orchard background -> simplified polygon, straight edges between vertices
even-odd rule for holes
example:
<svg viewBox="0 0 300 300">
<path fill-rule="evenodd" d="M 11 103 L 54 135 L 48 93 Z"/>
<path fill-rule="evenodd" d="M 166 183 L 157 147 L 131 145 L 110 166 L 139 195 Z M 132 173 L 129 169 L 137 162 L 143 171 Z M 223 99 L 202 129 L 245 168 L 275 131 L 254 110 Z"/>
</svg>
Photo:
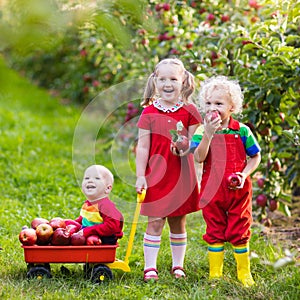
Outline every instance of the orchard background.
<svg viewBox="0 0 300 300">
<path fill-rule="evenodd" d="M 180 58 L 191 72 L 195 75 L 198 88 L 202 80 L 210 76 L 220 74 L 238 79 L 244 91 L 245 99 L 243 116 L 236 116 L 253 130 L 262 148 L 262 162 L 257 173 L 254 199 L 259 198 L 254 204 L 258 211 L 258 220 L 270 225 L 269 211 L 280 210 L 289 216 L 294 196 L 299 196 L 300 176 L 299 144 L 300 38 L 300 2 L 295 0 L 271 1 L 242 0 L 230 1 L 131 1 L 116 0 L 107 2 L 87 1 L 47 1 L 47 5 L 41 1 L 30 0 L 31 6 L 20 1 L 7 1 L 2 17 L 2 27 L 7 30 L 3 40 L 2 52 L 10 65 L 41 86 L 68 102 L 85 105 L 99 92 L 124 81 L 148 76 L 157 62 L 162 58 L 175 56 Z M 139 103 L 135 102 L 126 107 L 113 122 L 122 124 L 140 113 Z M 111 138 L 113 132 L 107 132 L 107 139 Z M 134 134 L 124 138 L 135 139 Z M 11 33 L 18 37 L 11 40 Z"/>
</svg>

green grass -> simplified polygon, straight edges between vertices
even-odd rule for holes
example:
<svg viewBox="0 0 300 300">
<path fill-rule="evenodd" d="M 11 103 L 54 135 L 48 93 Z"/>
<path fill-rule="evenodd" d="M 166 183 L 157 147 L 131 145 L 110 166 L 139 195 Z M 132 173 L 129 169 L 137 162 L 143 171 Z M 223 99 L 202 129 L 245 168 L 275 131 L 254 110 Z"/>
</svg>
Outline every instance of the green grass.
<svg viewBox="0 0 300 300">
<path fill-rule="evenodd" d="M 84 199 L 81 193 L 72 163 L 72 143 L 74 131 L 81 112 L 79 108 L 61 105 L 57 98 L 50 97 L 48 93 L 33 86 L 0 63 L 0 79 L 1 83 L 0 102 L 0 186 L 1 190 L 0 225 L 0 244 L 3 249 L 0 253 L 0 299 L 166 299 L 300 299 L 300 276 L 299 267 L 291 264 L 275 271 L 271 264 L 284 255 L 282 247 L 278 245 L 273 245 L 264 237 L 259 235 L 259 230 L 254 230 L 250 247 L 259 256 L 251 261 L 252 272 L 257 285 L 251 288 L 244 288 L 236 281 L 235 263 L 230 245 L 226 245 L 224 272 L 224 279 L 217 282 L 208 281 L 208 266 L 206 246 L 202 239 L 205 226 L 200 212 L 188 216 L 187 222 L 188 236 L 188 245 L 185 263 L 187 274 L 186 280 L 175 280 L 170 276 L 171 258 L 167 227 L 165 228 L 158 260 L 159 282 L 154 284 L 146 284 L 142 282 L 143 270 L 143 258 L 142 243 L 145 226 L 145 218 L 140 217 L 130 261 L 131 272 L 127 273 L 120 270 L 113 270 L 114 279 L 100 286 L 93 284 L 84 278 L 81 264 L 69 264 L 65 265 L 71 272 L 67 277 L 60 272 L 60 264 L 51 264 L 53 278 L 40 280 L 26 280 L 27 269 L 23 251 L 18 240 L 18 235 L 22 226 L 30 223 L 33 218 L 38 216 L 48 218 L 59 216 L 71 218 L 77 216 L 79 207 Z M 120 240 L 120 246 L 117 250 L 117 258 L 124 260 L 135 204 L 135 189 L 117 178 L 112 197 L 125 216 L 124 238 Z M 110 165 L 109 156 L 100 154 L 99 159 L 105 164 Z"/>
</svg>

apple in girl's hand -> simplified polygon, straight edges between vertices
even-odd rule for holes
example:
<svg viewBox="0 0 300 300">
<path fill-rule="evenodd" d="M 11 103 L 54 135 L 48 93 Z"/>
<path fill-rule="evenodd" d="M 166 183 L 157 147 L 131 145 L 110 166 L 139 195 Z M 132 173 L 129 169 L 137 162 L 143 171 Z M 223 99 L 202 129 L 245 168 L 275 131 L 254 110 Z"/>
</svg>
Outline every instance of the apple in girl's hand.
<svg viewBox="0 0 300 300">
<path fill-rule="evenodd" d="M 170 132 L 173 144 L 174 144 L 178 153 L 182 150 L 184 152 L 188 150 L 189 148 L 189 139 L 184 135 L 182 133 L 184 129 L 184 127 L 182 121 L 178 121 L 176 125 L 176 130 L 172 129 Z"/>
<path fill-rule="evenodd" d="M 178 151 L 182 150 L 184 152 L 189 149 L 189 140 L 186 136 L 182 135 L 178 136 L 177 140 L 174 144 L 176 148 Z"/>
<path fill-rule="evenodd" d="M 54 217 L 56 218 L 52 218 L 49 223 L 50 225 L 53 229 L 54 230 L 56 230 L 58 228 L 65 228 L 66 226 L 64 219 L 59 217 Z"/>
<path fill-rule="evenodd" d="M 236 175 L 238 174 L 233 173 L 232 174 L 228 176 L 227 180 L 228 184 L 228 187 L 231 189 L 235 189 L 241 184 L 241 180 L 240 176 Z"/>
<path fill-rule="evenodd" d="M 71 235 L 71 242 L 70 240 L 71 245 L 76 246 L 78 246 L 85 245 L 86 241 L 86 238 L 82 235 L 78 233 L 75 233 Z"/>
<path fill-rule="evenodd" d="M 86 239 L 86 244 L 89 245 L 101 245 L 102 243 L 101 238 L 100 240 L 99 236 L 95 235 L 90 235 L 92 236 L 88 236 Z"/>
<path fill-rule="evenodd" d="M 37 217 L 38 218 L 34 218 L 31 223 L 31 227 L 34 229 L 36 229 L 38 225 L 43 224 L 49 224 L 49 221 L 48 220 L 43 218 Z"/>
<path fill-rule="evenodd" d="M 37 240 L 37 237 L 36 230 L 32 228 L 24 227 L 19 234 L 19 239 L 22 244 L 27 246 L 31 246 L 35 244 Z"/>
<path fill-rule="evenodd" d="M 50 225 L 50 224 L 43 223 L 39 225 L 38 225 L 36 229 L 37 240 L 37 244 L 40 245 L 47 245 L 50 241 L 53 234 L 53 229 Z"/>
</svg>

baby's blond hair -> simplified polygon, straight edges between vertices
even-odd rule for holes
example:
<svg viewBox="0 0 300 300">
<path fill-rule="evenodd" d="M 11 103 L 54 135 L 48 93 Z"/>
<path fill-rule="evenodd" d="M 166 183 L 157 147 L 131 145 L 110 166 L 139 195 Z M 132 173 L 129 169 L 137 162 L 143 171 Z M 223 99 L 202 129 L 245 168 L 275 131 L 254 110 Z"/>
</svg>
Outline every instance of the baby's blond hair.
<svg viewBox="0 0 300 300">
<path fill-rule="evenodd" d="M 220 76 L 215 76 L 207 79 L 201 83 L 201 87 L 199 97 L 200 111 L 203 112 L 205 111 L 205 102 L 207 98 L 211 93 L 215 89 L 224 89 L 229 95 L 232 102 L 233 108 L 233 113 L 238 114 L 242 112 L 244 95 L 243 94 L 240 86 L 237 80 L 232 80 L 225 76 L 218 75 Z"/>
</svg>

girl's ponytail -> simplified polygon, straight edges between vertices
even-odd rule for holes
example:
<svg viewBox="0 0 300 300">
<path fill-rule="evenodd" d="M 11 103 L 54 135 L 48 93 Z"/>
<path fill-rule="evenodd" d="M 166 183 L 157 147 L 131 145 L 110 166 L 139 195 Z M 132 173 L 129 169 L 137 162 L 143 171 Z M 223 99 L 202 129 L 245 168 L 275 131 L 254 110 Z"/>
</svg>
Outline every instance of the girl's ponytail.
<svg viewBox="0 0 300 300">
<path fill-rule="evenodd" d="M 147 82 L 144 93 L 143 97 L 143 101 L 141 103 L 142 106 L 147 106 L 151 104 L 152 102 L 156 91 L 155 86 L 155 73 L 152 73 L 149 77 L 147 81 Z"/>
<path fill-rule="evenodd" d="M 181 96 L 182 94 L 182 99 L 185 104 L 187 104 L 189 100 L 189 98 L 193 93 L 195 89 L 195 84 L 194 77 L 189 71 L 185 70 L 185 79 L 183 83 L 182 91 Z"/>
</svg>

